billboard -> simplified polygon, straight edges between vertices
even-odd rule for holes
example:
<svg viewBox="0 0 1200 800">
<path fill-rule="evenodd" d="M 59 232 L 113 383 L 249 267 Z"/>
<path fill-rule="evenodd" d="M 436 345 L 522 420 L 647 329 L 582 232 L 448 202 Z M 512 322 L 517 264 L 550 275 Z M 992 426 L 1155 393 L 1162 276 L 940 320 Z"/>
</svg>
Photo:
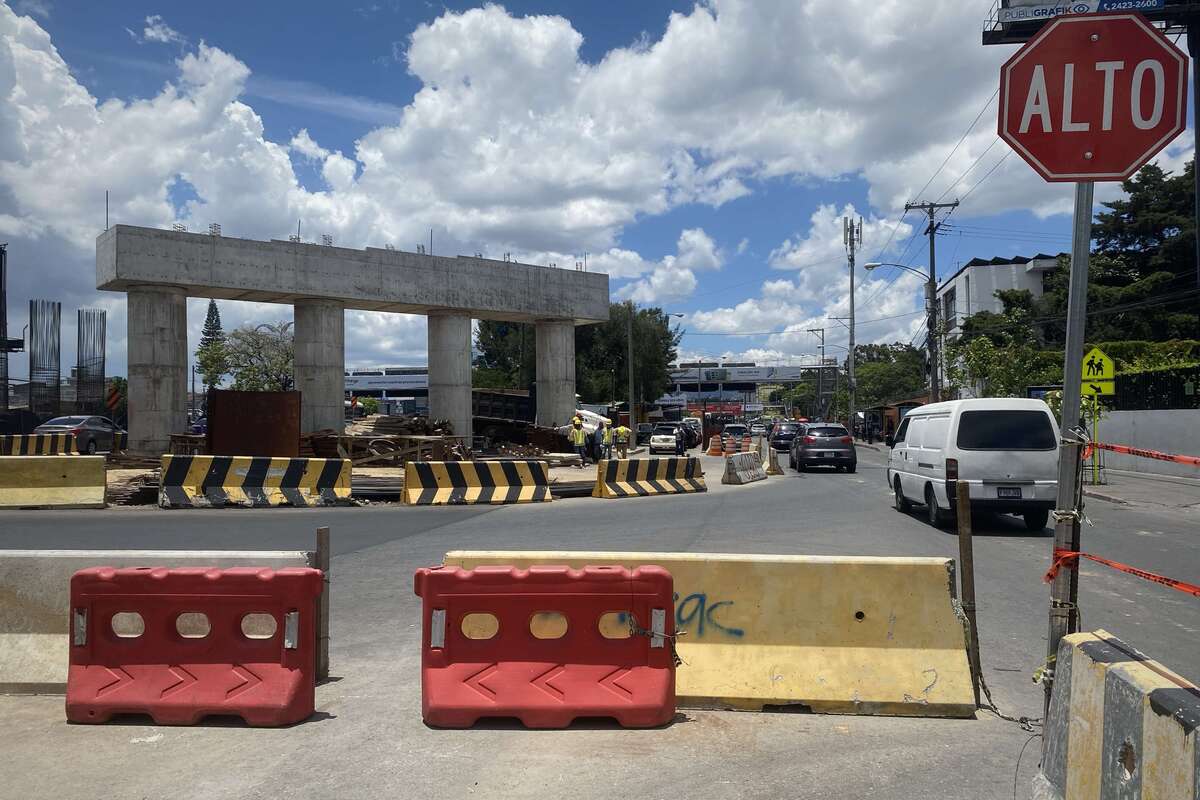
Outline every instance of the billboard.
<svg viewBox="0 0 1200 800">
<path fill-rule="evenodd" d="M 344 376 L 344 389 L 351 392 L 372 390 L 395 391 L 405 391 L 428 388 L 428 374 L 408 374 L 404 375 L 350 375 Z"/>
<path fill-rule="evenodd" d="M 696 368 L 670 370 L 669 375 L 673 382 L 683 384 L 702 382 L 707 383 L 758 383 L 791 382 L 803 380 L 815 366 L 809 367 L 796 366 L 758 367 Z"/>
<path fill-rule="evenodd" d="M 1160 10 L 1165 7 L 1165 0 L 1064 0 L 1064 2 L 1052 3 L 1045 0 L 1010 0 L 1006 5 L 998 10 L 998 21 L 1002 24 L 1047 20 L 1059 16 L 1111 11 L 1151 11 Z"/>
</svg>

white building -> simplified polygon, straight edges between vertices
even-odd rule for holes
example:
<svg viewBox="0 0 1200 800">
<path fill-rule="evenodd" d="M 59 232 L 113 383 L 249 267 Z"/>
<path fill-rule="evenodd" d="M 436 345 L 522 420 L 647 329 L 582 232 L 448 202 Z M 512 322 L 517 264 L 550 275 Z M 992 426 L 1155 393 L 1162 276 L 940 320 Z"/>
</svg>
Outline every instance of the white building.
<svg viewBox="0 0 1200 800">
<path fill-rule="evenodd" d="M 970 261 L 941 283 L 937 290 L 939 316 L 945 327 L 947 338 L 956 338 L 961 331 L 962 320 L 971 315 L 983 311 L 998 313 L 1003 312 L 1003 305 L 996 295 L 999 290 L 1028 289 L 1035 299 L 1043 294 L 1046 275 L 1058 268 L 1058 256 L 1038 254 L 1031 257 L 994 258 L 989 260 L 977 258 Z"/>
<path fill-rule="evenodd" d="M 946 376 L 945 344 L 961 336 L 963 321 L 972 314 L 987 311 L 998 314 L 1003 312 L 1003 304 L 995 292 L 1003 290 L 1028 290 L 1035 300 L 1044 294 L 1046 276 L 1058 268 L 1059 256 L 1038 254 L 1031 257 L 1020 256 L 988 259 L 974 258 L 938 286 L 937 295 L 939 321 L 944 325 L 945 335 L 939 348 L 939 360 L 942 377 Z M 976 396 L 974 387 L 961 387 L 960 396 L 966 398 Z"/>
</svg>

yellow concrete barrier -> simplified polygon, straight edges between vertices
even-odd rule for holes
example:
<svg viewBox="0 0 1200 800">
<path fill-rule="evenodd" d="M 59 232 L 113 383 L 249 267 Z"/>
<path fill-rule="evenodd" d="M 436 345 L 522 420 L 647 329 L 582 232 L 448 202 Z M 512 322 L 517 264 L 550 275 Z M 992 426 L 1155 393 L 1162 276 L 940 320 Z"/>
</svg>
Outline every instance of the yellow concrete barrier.
<svg viewBox="0 0 1200 800">
<path fill-rule="evenodd" d="M 653 457 L 644 459 L 622 459 L 602 460 L 598 462 L 596 483 L 591 496 L 599 498 L 617 498 L 702 492 L 707 490 L 700 460 L 696 457 Z"/>
<path fill-rule="evenodd" d="M 950 559 L 665 553 L 454 551 L 445 554 L 446 566 L 565 564 L 576 568 L 586 565 L 660 565 L 674 576 L 676 629 L 685 633 L 676 644 L 684 664 L 677 670 L 677 695 L 684 706 L 755 710 L 774 705 L 802 706 L 819 713 L 970 717 L 975 710 L 963 622 L 954 607 L 954 562 Z"/>
<path fill-rule="evenodd" d="M 106 474 L 104 456 L 0 456 L 0 508 L 46 507 L 59 508 L 103 508 L 105 504 Z"/>
<path fill-rule="evenodd" d="M 449 462 L 406 462 L 403 503 L 411 505 L 511 504 L 553 501 L 549 486 L 548 463 L 544 461 L 514 459 L 510 460 Z"/>
<path fill-rule="evenodd" d="M 1056 656 L 1054 685 L 1044 733 L 1046 743 L 1041 769 L 1034 781 L 1034 796 L 1067 800 L 1099 798 L 1200 798 L 1200 745 L 1197 728 L 1200 723 L 1200 688 L 1103 630 L 1063 637 Z"/>
</svg>

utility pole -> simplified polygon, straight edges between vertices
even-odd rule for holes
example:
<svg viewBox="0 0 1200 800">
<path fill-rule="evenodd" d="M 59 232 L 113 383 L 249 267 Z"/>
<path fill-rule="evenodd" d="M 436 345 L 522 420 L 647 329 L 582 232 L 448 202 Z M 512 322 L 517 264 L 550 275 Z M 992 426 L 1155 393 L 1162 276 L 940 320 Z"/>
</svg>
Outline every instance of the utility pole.
<svg viewBox="0 0 1200 800">
<path fill-rule="evenodd" d="M 634 380 L 633 353 L 633 318 L 635 311 L 635 305 L 631 299 L 627 303 L 628 314 L 627 321 L 627 349 L 628 385 L 628 396 L 630 427 L 636 431 Z"/>
<path fill-rule="evenodd" d="M 824 389 L 825 351 L 825 329 L 806 329 L 809 333 L 820 336 L 819 352 L 820 352 L 817 376 L 816 406 L 814 416 L 819 418 L 823 416 L 822 409 L 823 405 Z"/>
<path fill-rule="evenodd" d="M 843 217 L 844 243 L 847 249 L 850 282 L 849 289 L 849 339 L 848 362 L 848 426 L 852 439 L 855 434 L 855 414 L 856 394 L 855 361 L 855 257 L 857 248 L 862 242 L 862 217 L 855 223 L 850 217 Z"/>
<path fill-rule="evenodd" d="M 1072 254 L 1068 297 L 1061 418 L 1061 442 L 1059 454 L 1056 509 L 1078 511 L 1081 462 L 1079 444 L 1074 433 L 1079 424 L 1086 308 L 1094 194 L 1094 183 L 1085 181 L 1076 184 Z M 1053 661 L 1060 641 L 1077 622 L 1077 601 L 1078 575 L 1077 562 L 1072 562 L 1059 569 L 1051 584 L 1048 637 L 1048 663 L 1053 666 L 1049 674 L 1054 675 Z M 1080 551 L 1080 519 L 1077 513 L 1055 517 L 1054 551 Z M 1048 711 L 1053 680 L 1045 681 L 1045 706 Z"/>
<path fill-rule="evenodd" d="M 953 209 L 959 206 L 959 200 L 948 203 L 906 203 L 905 211 L 918 210 L 928 214 L 928 226 L 926 232 L 929 238 L 929 254 L 928 279 L 925 290 L 927 307 L 928 350 L 930 362 L 930 402 L 938 402 L 941 398 L 938 325 L 936 262 L 936 235 L 942 224 L 936 221 L 936 211 L 943 209 Z"/>
<path fill-rule="evenodd" d="M 1194 200 L 1194 217 L 1193 221 L 1195 226 L 1196 288 L 1200 289 L 1200 165 L 1196 157 L 1200 152 L 1200 138 L 1196 138 L 1194 145 L 1194 160 L 1193 165 L 1194 177 L 1193 190 L 1195 195 Z M 1193 77 L 1200 61 L 1196 60 L 1200 53 L 1200 20 L 1193 18 L 1188 21 L 1187 32 L 1188 49 L 1193 61 Z M 1200 81 L 1193 79 L 1193 94 L 1192 103 L 1193 113 L 1200 108 Z"/>
</svg>

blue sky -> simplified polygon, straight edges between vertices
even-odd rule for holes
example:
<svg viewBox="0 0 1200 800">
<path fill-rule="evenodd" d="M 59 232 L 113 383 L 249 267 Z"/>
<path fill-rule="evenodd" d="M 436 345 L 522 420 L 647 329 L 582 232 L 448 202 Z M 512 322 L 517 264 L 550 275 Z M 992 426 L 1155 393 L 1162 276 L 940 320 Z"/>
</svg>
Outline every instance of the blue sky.
<svg viewBox="0 0 1200 800">
<path fill-rule="evenodd" d="M 1008 47 L 982 48 L 978 34 L 989 3 L 923 0 L 921 15 L 902 0 L 712 0 L 708 2 L 511 2 L 499 5 L 353 0 L 349 3 L 94 3 L 27 0 L 0 6 L 0 137 L 0 234 L 10 242 L 9 324 L 19 333 L 29 296 L 62 299 L 68 322 L 78 305 L 110 310 L 110 373 L 124 370 L 124 296 L 95 292 L 91 243 L 103 224 L 103 190 L 112 192 L 112 222 L 203 229 L 216 220 L 228 235 L 282 239 L 301 217 L 306 240 L 329 232 L 340 245 L 413 248 L 434 226 L 438 252 L 476 252 L 568 267 L 586 251 L 590 268 L 610 272 L 613 296 L 684 313 L 683 356 L 724 356 L 768 363 L 802 363 L 816 352 L 811 327 L 827 327 L 832 347 L 846 338 L 832 317 L 846 314 L 848 280 L 839 219 L 848 212 L 866 219 L 861 259 L 928 264 L 922 220 L 902 211 L 905 201 L 965 198 L 939 241 L 939 273 L 945 276 L 971 258 L 1059 251 L 1069 248 L 1070 187 L 1046 185 L 996 137 L 994 92 Z M 856 276 L 860 342 L 922 339 L 919 280 L 888 267 Z M 355 366 L 424 363 L 424 318 L 351 312 L 347 318 L 347 362 Z M 224 303 L 226 326 L 289 317 L 290 307 Z M 1188 133 L 1162 156 L 1164 167 L 1180 168 L 1191 144 Z M 188 318 L 193 341 L 203 320 L 203 301 L 192 300 Z M 1099 189 L 1098 201 L 1117 195 L 1112 185 Z"/>
</svg>

